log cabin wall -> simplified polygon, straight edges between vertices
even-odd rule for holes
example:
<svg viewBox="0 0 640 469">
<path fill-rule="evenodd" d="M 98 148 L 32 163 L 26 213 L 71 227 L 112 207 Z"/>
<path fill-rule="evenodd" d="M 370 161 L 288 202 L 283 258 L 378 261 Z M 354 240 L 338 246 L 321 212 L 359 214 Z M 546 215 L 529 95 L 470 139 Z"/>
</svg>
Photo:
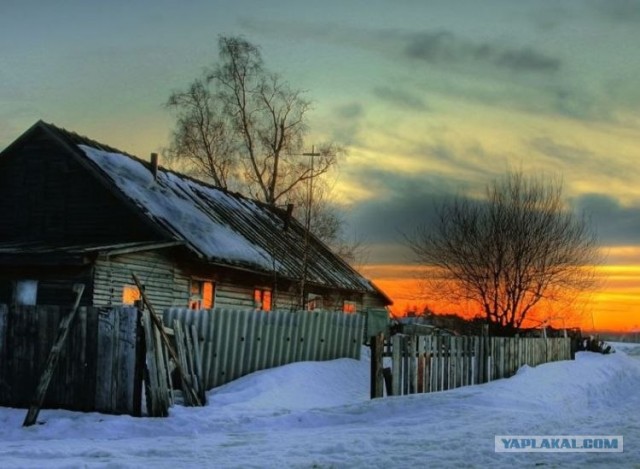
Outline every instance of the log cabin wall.
<svg viewBox="0 0 640 469">
<path fill-rule="evenodd" d="M 191 301 L 190 288 L 192 281 L 207 281 L 213 284 L 213 306 L 217 308 L 250 309 L 260 308 L 254 300 L 255 289 L 269 290 L 272 294 L 272 308 L 287 310 L 297 308 L 298 302 L 297 284 L 289 281 L 279 280 L 277 293 L 273 295 L 273 279 L 269 276 L 187 261 L 184 257 L 177 256 L 167 249 L 156 250 L 98 258 L 95 263 L 94 274 L 93 306 L 121 306 L 123 302 L 123 288 L 134 285 L 130 273 L 135 272 L 145 286 L 145 291 L 154 306 L 158 310 L 171 307 L 188 307 Z M 326 289 L 320 289 L 315 293 L 322 298 L 319 309 L 342 311 L 344 301 L 353 301 L 358 311 L 362 310 L 365 305 L 362 294 L 334 291 Z M 376 303 L 370 299 L 369 304 Z"/>
<path fill-rule="evenodd" d="M 187 307 L 189 298 L 189 287 L 190 279 L 188 275 L 174 265 L 169 257 L 160 251 L 149 251 L 98 258 L 95 263 L 94 280 L 93 304 L 97 306 L 119 306 L 123 304 L 123 291 L 126 286 L 133 287 L 132 272 L 136 274 L 145 287 L 145 291 L 153 305 L 158 310 L 171 307 Z"/>
<path fill-rule="evenodd" d="M 95 263 L 94 278 L 93 304 L 97 306 L 122 306 L 124 286 L 134 286 L 130 273 L 135 272 L 145 287 L 145 291 L 156 310 L 174 307 L 188 307 L 191 299 L 190 288 L 192 280 L 212 282 L 214 287 L 214 306 L 223 308 L 252 309 L 256 307 L 254 300 L 254 288 L 259 287 L 269 288 L 269 284 L 259 280 L 251 275 L 229 274 L 227 269 L 206 268 L 196 265 L 192 266 L 183 260 L 176 262 L 175 257 L 167 250 L 156 250 L 98 258 Z M 294 298 L 288 294 L 285 299 L 290 302 Z"/>
</svg>

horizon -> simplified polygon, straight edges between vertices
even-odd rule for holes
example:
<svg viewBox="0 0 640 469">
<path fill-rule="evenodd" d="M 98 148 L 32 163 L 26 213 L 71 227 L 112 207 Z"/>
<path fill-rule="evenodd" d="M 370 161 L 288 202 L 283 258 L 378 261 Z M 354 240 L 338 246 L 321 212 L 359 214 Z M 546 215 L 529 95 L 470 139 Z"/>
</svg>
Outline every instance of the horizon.
<svg viewBox="0 0 640 469">
<path fill-rule="evenodd" d="M 530 4 L 491 0 L 480 5 L 475 2 L 387 2 L 323 2 L 322 6 L 285 0 L 267 3 L 251 0 L 232 5 L 222 1 L 164 2 L 114 0 L 106 4 L 66 0 L 52 4 L 37 2 L 8 3 L 0 7 L 2 78 L 0 89 L 0 150 L 41 119 L 144 158 L 151 152 L 161 153 L 168 144 L 174 119 L 163 106 L 172 91 L 183 89 L 216 59 L 218 35 L 241 35 L 260 47 L 267 67 L 280 73 L 294 88 L 305 89 L 315 108 L 309 114 L 308 147 L 328 140 L 343 144 L 350 150 L 331 179 L 335 200 L 347 216 L 346 239 L 361 239 L 368 245 L 369 259 L 361 271 L 394 300 L 394 313 L 412 303 L 434 303 L 428 298 L 417 298 L 418 287 L 409 250 L 402 244 L 402 235 L 433 220 L 435 203 L 457 194 L 479 195 L 484 185 L 510 168 L 563 178 L 566 200 L 577 213 L 588 212 L 601 239 L 606 262 L 597 270 L 604 283 L 593 295 L 581 323 L 600 329 L 640 330 L 640 168 L 636 162 L 640 147 L 640 95 L 635 78 L 640 74 L 640 53 L 633 45 L 640 41 L 640 0 L 587 0 L 561 4 L 548 0 Z"/>
</svg>

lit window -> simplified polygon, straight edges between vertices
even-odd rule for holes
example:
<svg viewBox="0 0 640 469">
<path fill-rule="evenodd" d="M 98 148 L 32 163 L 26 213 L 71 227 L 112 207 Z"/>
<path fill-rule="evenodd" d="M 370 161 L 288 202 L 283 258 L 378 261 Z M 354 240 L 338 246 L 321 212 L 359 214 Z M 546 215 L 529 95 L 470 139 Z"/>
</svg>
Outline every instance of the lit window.
<svg viewBox="0 0 640 469">
<path fill-rule="evenodd" d="M 124 285 L 123 287 L 122 300 L 122 304 L 126 306 L 134 306 L 135 302 L 141 299 L 140 290 L 134 285 Z"/>
<path fill-rule="evenodd" d="M 355 301 L 344 301 L 343 304 L 343 312 L 346 313 L 355 313 L 356 311 L 356 306 L 357 306 Z"/>
<path fill-rule="evenodd" d="M 36 305 L 37 294 L 38 280 L 18 280 L 15 284 L 15 303 L 18 305 L 22 305 L 27 306 Z"/>
<path fill-rule="evenodd" d="M 254 289 L 254 305 L 256 309 L 260 309 L 266 311 L 271 311 L 271 290 L 267 289 Z"/>
<path fill-rule="evenodd" d="M 213 308 L 214 302 L 214 295 L 215 291 L 213 282 L 209 281 L 191 279 L 190 288 L 189 309 L 209 309 Z"/>
</svg>

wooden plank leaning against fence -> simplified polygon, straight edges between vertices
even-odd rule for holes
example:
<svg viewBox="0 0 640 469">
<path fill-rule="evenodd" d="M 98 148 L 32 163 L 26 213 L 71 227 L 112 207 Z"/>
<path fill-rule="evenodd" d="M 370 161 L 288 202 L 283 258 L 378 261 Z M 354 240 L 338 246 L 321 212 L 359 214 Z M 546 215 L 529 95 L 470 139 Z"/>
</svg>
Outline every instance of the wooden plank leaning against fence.
<svg viewBox="0 0 640 469">
<path fill-rule="evenodd" d="M 390 338 L 391 360 L 390 372 L 384 373 L 382 354 L 377 352 L 384 347 L 384 336 L 380 335 L 371 338 L 372 344 L 372 375 L 371 398 L 383 397 L 382 380 L 386 378 L 387 395 L 401 395 L 448 390 L 458 387 L 478 384 L 511 376 L 523 365 L 534 366 L 553 361 L 572 359 L 571 338 L 500 337 L 397 334 Z"/>
<path fill-rule="evenodd" d="M 58 363 L 61 353 L 69 335 L 69 329 L 72 326 L 77 314 L 80 300 L 85 288 L 85 284 L 74 284 L 73 289 L 76 294 L 76 298 L 70 312 L 64 317 L 60 323 L 56 340 L 49 353 L 44 369 L 34 393 L 31 404 L 23 422 L 23 426 L 30 426 L 36 423 L 37 417 L 44 401 L 45 396 Z"/>
</svg>

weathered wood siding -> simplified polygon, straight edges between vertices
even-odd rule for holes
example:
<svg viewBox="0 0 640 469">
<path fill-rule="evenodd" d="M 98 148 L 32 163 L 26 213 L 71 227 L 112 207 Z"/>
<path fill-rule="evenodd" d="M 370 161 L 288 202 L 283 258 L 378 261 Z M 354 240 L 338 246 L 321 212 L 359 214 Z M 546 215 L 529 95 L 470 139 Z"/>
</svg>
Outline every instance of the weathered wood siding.
<svg viewBox="0 0 640 469">
<path fill-rule="evenodd" d="M 155 308 L 159 310 L 175 306 L 188 306 L 190 277 L 178 268 L 163 251 L 145 251 L 136 253 L 120 255 L 109 258 L 99 258 L 95 264 L 93 304 L 99 306 L 122 305 L 123 289 L 124 285 L 134 285 L 132 278 L 132 272 L 136 273 L 145 287 L 145 291 Z"/>
<path fill-rule="evenodd" d="M 137 309 L 111 309 L 81 308 L 69 332 L 69 336 L 60 353 L 60 358 L 44 400 L 44 407 L 86 411 L 100 411 L 108 413 L 134 413 L 134 386 L 136 346 L 136 327 Z M 70 309 L 51 306 L 26 306 L 13 308 L 0 304 L 0 405 L 14 407 L 29 407 L 44 366 L 57 336 L 59 322 Z"/>
<path fill-rule="evenodd" d="M 158 250 L 119 255 L 108 258 L 100 258 L 95 262 L 94 273 L 93 304 L 97 306 L 122 305 L 123 285 L 133 285 L 130 274 L 135 271 L 145 286 L 145 291 L 157 310 L 173 307 L 187 307 L 189 303 L 189 291 L 191 278 L 214 282 L 214 308 L 253 309 L 257 307 L 254 301 L 254 289 L 259 288 L 270 288 L 269 281 L 256 279 L 254 275 L 243 277 L 240 273 L 230 276 L 228 272 L 222 273 L 213 268 L 203 271 L 201 267 L 190 272 L 188 264 L 175 262 L 167 250 Z M 277 308 L 282 309 L 292 309 L 298 305 L 298 295 L 287 290 L 277 292 Z M 336 310 L 341 311 L 342 301 L 334 301 Z"/>
<path fill-rule="evenodd" d="M 0 241 L 12 240 L 62 241 L 66 242 L 109 241 L 131 241 L 152 239 L 149 228 L 84 168 L 63 146 L 51 140 L 42 132 L 0 158 L 0 212 L 2 219 L 0 226 Z"/>
<path fill-rule="evenodd" d="M 254 309 L 255 307 L 253 295 L 254 291 L 254 287 L 236 285 L 227 283 L 216 283 L 215 288 L 215 292 L 214 307 L 219 308 Z"/>
</svg>

